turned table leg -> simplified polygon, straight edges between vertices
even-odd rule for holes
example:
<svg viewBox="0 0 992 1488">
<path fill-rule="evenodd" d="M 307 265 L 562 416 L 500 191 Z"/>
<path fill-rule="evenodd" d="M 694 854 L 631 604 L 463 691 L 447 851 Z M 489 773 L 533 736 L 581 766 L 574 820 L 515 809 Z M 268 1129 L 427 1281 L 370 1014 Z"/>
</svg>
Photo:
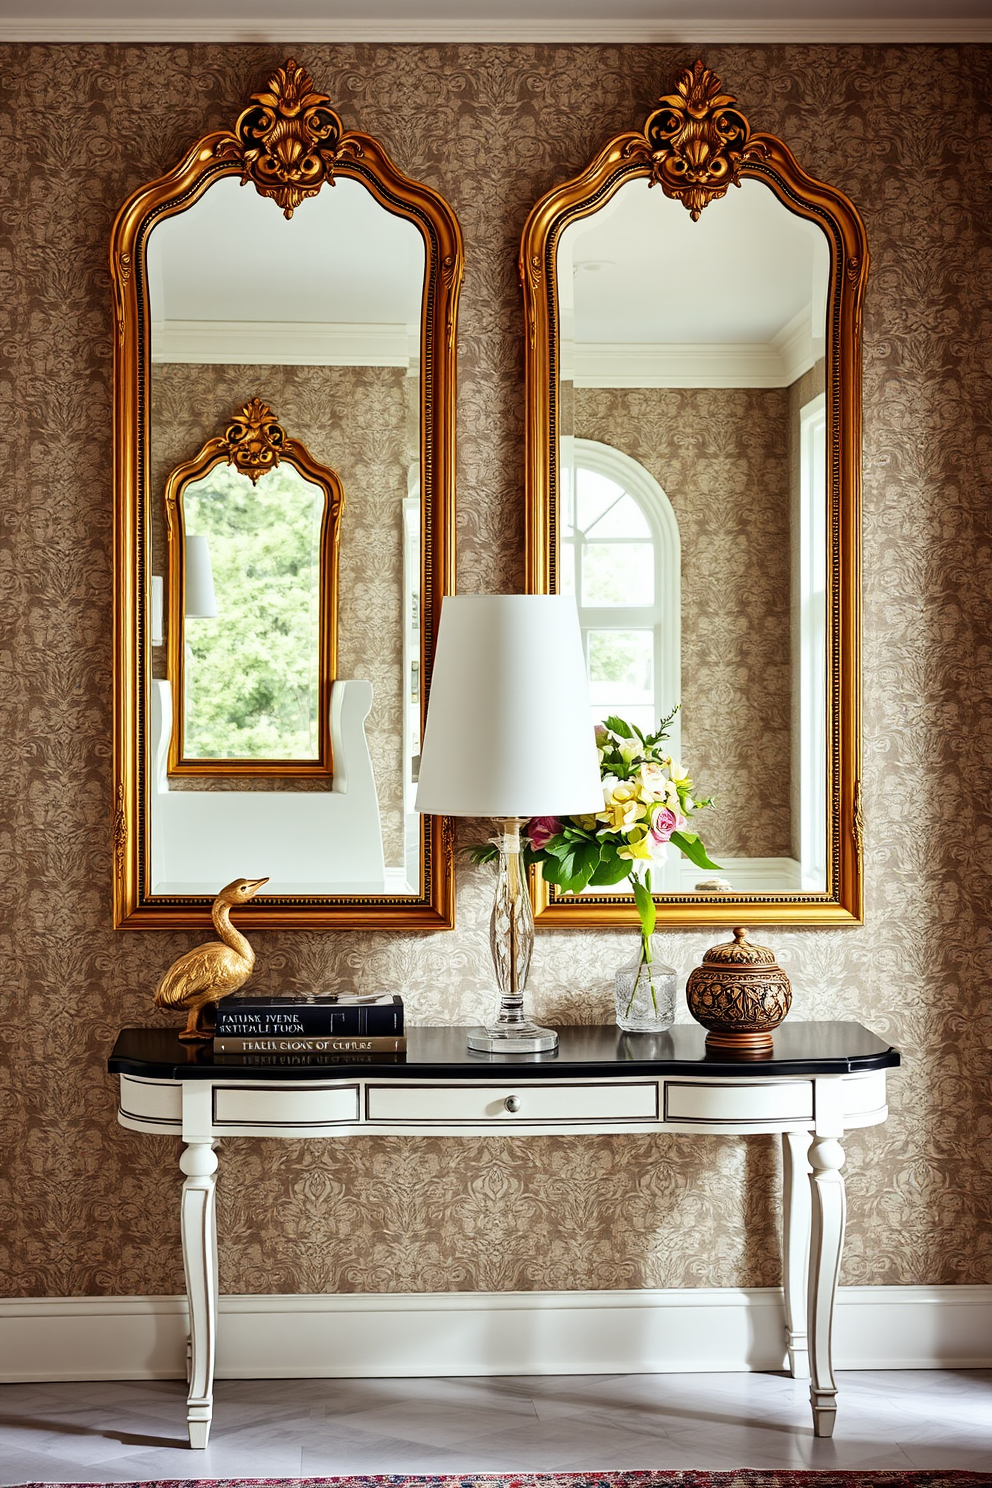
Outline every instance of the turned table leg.
<svg viewBox="0 0 992 1488">
<path fill-rule="evenodd" d="M 216 1256 L 215 1179 L 217 1159 L 212 1142 L 190 1142 L 180 1157 L 180 1166 L 186 1177 L 182 1193 L 181 1220 L 182 1242 L 190 1325 L 189 1374 L 187 1417 L 190 1447 L 206 1448 L 212 1416 L 217 1288 Z"/>
<path fill-rule="evenodd" d="M 783 1284 L 785 1319 L 785 1333 L 790 1372 L 794 1379 L 810 1378 L 807 1334 L 807 1300 L 811 1213 L 811 1192 L 808 1157 L 810 1132 L 783 1132 Z"/>
<path fill-rule="evenodd" d="M 832 1366 L 832 1322 L 845 1228 L 846 1208 L 845 1184 L 841 1171 L 844 1153 L 839 1137 L 816 1134 L 808 1151 L 811 1168 L 812 1232 L 810 1257 L 809 1300 L 811 1398 L 815 1437 L 830 1437 L 833 1433 L 837 1391 Z"/>
</svg>

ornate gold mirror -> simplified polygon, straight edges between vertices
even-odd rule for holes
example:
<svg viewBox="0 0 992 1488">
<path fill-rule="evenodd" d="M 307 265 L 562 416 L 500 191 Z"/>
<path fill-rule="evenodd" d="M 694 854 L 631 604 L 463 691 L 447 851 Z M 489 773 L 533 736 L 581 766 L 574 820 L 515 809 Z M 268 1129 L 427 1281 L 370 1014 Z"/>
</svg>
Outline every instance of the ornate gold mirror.
<svg viewBox="0 0 992 1488">
<path fill-rule="evenodd" d="M 613 714 L 647 728 L 678 705 L 670 750 L 715 805 L 693 820 L 721 873 L 702 872 L 670 848 L 652 875 L 661 924 L 854 923 L 862 916 L 860 774 L 861 307 L 868 262 L 863 223 L 842 192 L 807 177 L 780 139 L 754 133 L 717 77 L 697 61 L 639 130 L 611 139 L 581 175 L 549 192 L 534 208 L 524 229 L 520 260 L 527 328 L 528 586 L 532 592 L 573 592 L 579 605 L 596 721 Z M 534 907 L 545 923 L 590 926 L 637 921 L 632 898 L 614 887 L 571 896 L 536 880 Z"/>
<path fill-rule="evenodd" d="M 457 220 L 438 193 L 404 176 L 375 139 L 344 128 L 305 70 L 291 60 L 277 69 L 228 130 L 204 136 L 169 174 L 137 190 L 118 215 L 110 254 L 117 313 L 115 384 L 116 613 L 115 618 L 115 924 L 128 927 L 206 925 L 216 890 L 236 876 L 267 876 L 271 881 L 241 916 L 245 926 L 441 928 L 452 924 L 452 841 L 445 821 L 418 817 L 412 807 L 441 596 L 454 588 L 453 528 L 455 331 L 463 252 Z"/>
<path fill-rule="evenodd" d="M 338 561 L 343 489 L 335 471 L 316 463 L 303 444 L 289 437 L 266 404 L 253 397 L 220 435 L 207 441 L 196 457 L 172 470 L 165 487 L 169 595 L 166 649 L 172 723 L 167 755 L 169 775 L 219 776 L 332 777 L 331 702 L 336 673 Z M 161 638 L 153 616 L 153 648 Z"/>
</svg>

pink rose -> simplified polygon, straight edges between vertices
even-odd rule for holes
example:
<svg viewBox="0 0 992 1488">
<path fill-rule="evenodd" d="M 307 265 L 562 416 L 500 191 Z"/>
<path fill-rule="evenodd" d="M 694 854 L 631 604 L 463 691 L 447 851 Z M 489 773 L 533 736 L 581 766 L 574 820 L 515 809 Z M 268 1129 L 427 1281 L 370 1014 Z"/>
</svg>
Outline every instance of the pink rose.
<svg viewBox="0 0 992 1488">
<path fill-rule="evenodd" d="M 562 832 L 562 823 L 557 817 L 535 817 L 530 820 L 526 829 L 526 834 L 533 848 L 538 851 L 544 848 L 550 840 Z"/>
<path fill-rule="evenodd" d="M 661 844 L 669 842 L 673 832 L 682 830 L 687 825 L 685 817 L 665 806 L 655 814 L 650 829 L 650 835 L 654 842 Z"/>
</svg>

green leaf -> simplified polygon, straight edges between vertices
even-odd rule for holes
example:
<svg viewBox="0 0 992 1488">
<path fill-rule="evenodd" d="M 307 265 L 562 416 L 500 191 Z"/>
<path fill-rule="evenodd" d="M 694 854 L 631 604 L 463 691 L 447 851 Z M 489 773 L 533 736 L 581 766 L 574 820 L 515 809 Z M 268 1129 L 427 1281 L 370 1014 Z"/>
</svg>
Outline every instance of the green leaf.
<svg viewBox="0 0 992 1488">
<path fill-rule="evenodd" d="M 671 712 L 664 718 L 660 720 L 657 730 L 646 737 L 645 746 L 653 746 L 662 740 L 668 737 L 668 728 L 680 710 L 681 704 L 677 704 Z"/>
<path fill-rule="evenodd" d="M 612 732 L 622 738 L 629 739 L 633 737 L 632 731 L 629 725 L 622 719 L 614 715 L 612 715 L 604 721 L 604 726 Z"/>
<path fill-rule="evenodd" d="M 671 842 L 685 856 L 698 867 L 720 870 L 722 866 L 709 859 L 701 840 L 697 834 L 677 831 L 671 834 Z"/>
<path fill-rule="evenodd" d="M 632 884 L 634 896 L 644 935 L 649 937 L 653 932 L 655 927 L 657 914 L 656 907 L 652 896 L 640 881 L 633 879 Z"/>
<path fill-rule="evenodd" d="M 630 869 L 630 861 L 621 859 L 612 853 L 609 857 L 603 857 L 591 878 L 590 883 L 595 886 L 606 886 L 615 884 L 628 877 Z"/>
<path fill-rule="evenodd" d="M 595 843 L 586 843 L 545 865 L 544 876 L 547 881 L 555 884 L 565 892 L 580 893 L 587 885 L 599 861 L 599 848 Z"/>
</svg>

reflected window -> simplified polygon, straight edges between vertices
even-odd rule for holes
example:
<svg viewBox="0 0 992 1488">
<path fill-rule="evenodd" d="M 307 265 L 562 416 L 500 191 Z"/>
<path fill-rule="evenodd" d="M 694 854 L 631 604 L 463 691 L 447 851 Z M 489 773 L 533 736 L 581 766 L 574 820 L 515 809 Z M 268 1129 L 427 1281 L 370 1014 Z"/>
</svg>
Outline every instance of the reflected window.
<svg viewBox="0 0 992 1488">
<path fill-rule="evenodd" d="M 822 393 L 800 409 L 800 559 L 799 582 L 800 760 L 801 802 L 800 841 L 802 886 L 820 892 L 826 882 L 827 852 L 827 819 L 823 788 L 826 777 L 826 667 L 827 645 L 826 606 L 827 557 L 826 468 L 826 427 L 825 400 Z"/>
<path fill-rule="evenodd" d="M 576 438 L 562 440 L 562 528 L 560 536 L 559 589 L 576 597 L 587 662 L 595 722 L 615 713 L 647 732 L 680 701 L 680 544 L 677 520 L 664 490 L 645 468 L 629 456 L 603 443 Z M 671 731 L 673 751 L 678 747 L 677 728 Z"/>
</svg>

